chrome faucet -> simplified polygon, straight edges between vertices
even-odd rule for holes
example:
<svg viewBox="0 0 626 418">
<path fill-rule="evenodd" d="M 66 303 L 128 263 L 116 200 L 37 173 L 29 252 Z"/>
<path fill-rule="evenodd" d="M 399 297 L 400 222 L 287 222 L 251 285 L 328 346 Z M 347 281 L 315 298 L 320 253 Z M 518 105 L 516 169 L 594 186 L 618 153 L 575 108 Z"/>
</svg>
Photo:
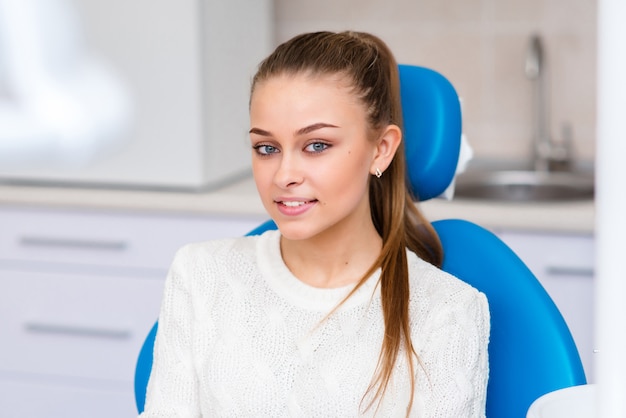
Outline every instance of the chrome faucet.
<svg viewBox="0 0 626 418">
<path fill-rule="evenodd" d="M 541 39 L 539 35 L 533 35 L 530 40 L 525 63 L 525 72 L 527 77 L 534 82 L 534 116 L 533 161 L 534 169 L 538 171 L 563 171 L 571 169 L 571 125 L 565 124 L 563 128 L 563 137 L 561 141 L 557 142 L 552 139 L 550 133 L 548 97 L 548 88 L 546 74 L 545 58 Z"/>
</svg>

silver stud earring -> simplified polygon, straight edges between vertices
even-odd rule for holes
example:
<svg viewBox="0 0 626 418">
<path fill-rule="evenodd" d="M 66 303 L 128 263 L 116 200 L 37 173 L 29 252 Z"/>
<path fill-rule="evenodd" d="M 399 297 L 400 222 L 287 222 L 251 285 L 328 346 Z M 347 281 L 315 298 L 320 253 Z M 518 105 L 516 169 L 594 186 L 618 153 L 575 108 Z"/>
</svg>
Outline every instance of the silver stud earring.
<svg viewBox="0 0 626 418">
<path fill-rule="evenodd" d="M 381 178 L 382 174 L 382 173 L 379 168 L 376 168 L 375 171 L 375 175 L 377 178 Z"/>
</svg>

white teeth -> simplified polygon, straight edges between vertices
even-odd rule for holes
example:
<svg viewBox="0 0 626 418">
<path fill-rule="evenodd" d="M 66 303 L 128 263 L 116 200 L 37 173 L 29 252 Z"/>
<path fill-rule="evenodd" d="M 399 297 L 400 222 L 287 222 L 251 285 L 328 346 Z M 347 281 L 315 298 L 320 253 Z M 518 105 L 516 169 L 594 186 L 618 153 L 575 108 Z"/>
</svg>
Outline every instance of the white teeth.
<svg viewBox="0 0 626 418">
<path fill-rule="evenodd" d="M 305 204 L 307 202 L 299 201 L 283 201 L 282 203 L 286 206 L 291 207 L 295 207 L 300 206 Z"/>
</svg>

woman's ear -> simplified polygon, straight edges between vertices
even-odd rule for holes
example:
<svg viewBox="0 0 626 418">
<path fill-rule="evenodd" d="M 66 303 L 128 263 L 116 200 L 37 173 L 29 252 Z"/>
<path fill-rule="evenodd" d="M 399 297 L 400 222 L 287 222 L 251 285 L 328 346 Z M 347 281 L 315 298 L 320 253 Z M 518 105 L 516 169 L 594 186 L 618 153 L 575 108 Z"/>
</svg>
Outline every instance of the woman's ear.
<svg viewBox="0 0 626 418">
<path fill-rule="evenodd" d="M 402 130 L 396 125 L 388 125 L 382 132 L 377 142 L 373 160 L 369 171 L 374 175 L 380 176 L 377 174 L 385 171 L 390 164 L 402 140 Z"/>
</svg>

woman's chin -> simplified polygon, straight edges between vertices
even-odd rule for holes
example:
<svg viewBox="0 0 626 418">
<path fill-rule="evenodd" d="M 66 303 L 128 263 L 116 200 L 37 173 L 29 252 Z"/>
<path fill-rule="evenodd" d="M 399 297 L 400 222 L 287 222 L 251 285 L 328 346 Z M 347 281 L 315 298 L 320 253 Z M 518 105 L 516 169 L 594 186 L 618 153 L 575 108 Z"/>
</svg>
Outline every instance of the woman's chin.
<svg viewBox="0 0 626 418">
<path fill-rule="evenodd" d="M 282 237 L 287 240 L 294 241 L 301 241 L 305 240 L 310 239 L 318 235 L 319 231 L 315 230 L 312 228 L 302 224 L 298 225 L 296 223 L 288 222 L 277 223 L 278 230 L 280 231 Z"/>
</svg>

